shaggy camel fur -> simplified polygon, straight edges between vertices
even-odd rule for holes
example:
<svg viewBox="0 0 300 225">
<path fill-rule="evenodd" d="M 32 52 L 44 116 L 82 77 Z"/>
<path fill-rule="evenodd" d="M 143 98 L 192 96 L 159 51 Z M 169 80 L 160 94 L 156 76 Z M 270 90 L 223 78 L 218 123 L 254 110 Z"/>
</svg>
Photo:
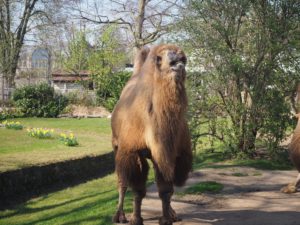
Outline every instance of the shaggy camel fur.
<svg viewBox="0 0 300 225">
<path fill-rule="evenodd" d="M 300 114 L 296 114 L 295 116 L 298 120 L 296 128 L 295 128 L 293 136 L 291 142 L 289 146 L 289 151 L 291 160 L 299 172 L 299 173 L 295 182 L 289 184 L 285 187 L 284 187 L 280 190 L 285 193 L 294 193 L 298 191 L 299 191 L 300 187 Z"/>
<path fill-rule="evenodd" d="M 179 186 L 184 184 L 191 169 L 192 157 L 190 137 L 185 116 L 187 105 L 187 98 L 184 84 L 186 75 L 185 69 L 186 61 L 186 57 L 183 51 L 175 45 L 167 45 L 163 44 L 150 48 L 144 48 L 138 54 L 135 60 L 135 66 L 133 74 L 123 90 L 120 99 L 115 108 L 112 114 L 112 142 L 115 153 L 116 172 L 118 176 L 119 190 L 119 202 L 117 211 L 113 218 L 113 222 L 119 222 L 123 223 L 127 222 L 123 209 L 123 204 L 126 190 L 128 186 L 132 188 L 134 196 L 133 214 L 130 220 L 130 224 L 137 225 L 143 224 L 143 220 L 141 216 L 141 208 L 142 200 L 146 193 L 146 182 L 149 168 L 147 158 L 151 160 L 154 166 L 159 195 L 162 201 L 162 216 L 159 223 L 161 225 L 168 225 L 178 220 L 176 214 L 170 204 L 170 200 L 173 193 L 173 185 Z"/>
</svg>

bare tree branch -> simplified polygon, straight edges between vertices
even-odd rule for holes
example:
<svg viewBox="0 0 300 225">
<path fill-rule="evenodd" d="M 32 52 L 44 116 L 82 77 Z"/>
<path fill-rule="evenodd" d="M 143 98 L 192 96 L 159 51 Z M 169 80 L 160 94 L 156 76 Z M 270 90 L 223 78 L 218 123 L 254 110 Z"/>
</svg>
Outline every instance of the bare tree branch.
<svg viewBox="0 0 300 225">
<path fill-rule="evenodd" d="M 80 6 L 77 6 L 76 9 L 80 16 L 80 18 L 92 23 L 99 24 L 115 24 L 129 31 L 133 41 L 132 45 L 137 48 L 140 48 L 145 45 L 153 42 L 168 32 L 168 28 L 171 26 L 174 19 L 176 9 L 179 9 L 179 0 L 172 1 L 168 0 L 152 1 L 154 0 L 138 0 L 138 5 L 134 6 L 131 1 L 119 0 L 110 0 L 110 2 L 115 4 L 114 8 L 109 10 L 110 12 L 114 12 L 114 16 L 107 16 L 100 12 L 95 1 L 93 13 L 88 9 L 83 10 Z"/>
</svg>

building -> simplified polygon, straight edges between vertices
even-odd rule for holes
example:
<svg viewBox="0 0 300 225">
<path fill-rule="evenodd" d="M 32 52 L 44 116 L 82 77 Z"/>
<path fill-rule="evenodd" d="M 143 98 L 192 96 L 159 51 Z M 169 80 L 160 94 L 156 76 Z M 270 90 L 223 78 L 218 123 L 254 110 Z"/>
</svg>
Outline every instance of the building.
<svg viewBox="0 0 300 225">
<path fill-rule="evenodd" d="M 94 90 L 94 85 L 92 81 L 89 76 L 91 76 L 89 72 L 85 70 L 78 73 L 75 73 L 59 70 L 52 73 L 52 77 L 51 84 L 57 92 L 66 93 L 72 92 L 75 91 L 81 91 L 85 89 Z"/>
<path fill-rule="evenodd" d="M 44 47 L 25 46 L 21 52 L 15 79 L 16 86 L 17 88 L 26 85 L 42 83 L 48 82 L 50 85 L 51 75 L 51 51 Z"/>
</svg>

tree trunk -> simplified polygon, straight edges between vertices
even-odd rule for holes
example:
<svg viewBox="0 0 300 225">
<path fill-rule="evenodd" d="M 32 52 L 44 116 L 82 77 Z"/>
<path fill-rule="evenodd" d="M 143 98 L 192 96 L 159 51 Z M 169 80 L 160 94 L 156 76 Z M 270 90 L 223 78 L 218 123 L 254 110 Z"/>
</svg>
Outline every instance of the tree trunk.
<svg viewBox="0 0 300 225">
<path fill-rule="evenodd" d="M 242 120 L 241 128 L 240 132 L 241 132 L 238 146 L 240 151 L 244 153 L 250 157 L 252 157 L 254 156 L 255 146 L 256 139 L 258 131 L 258 121 L 256 121 L 255 116 L 256 115 L 250 115 L 250 118 L 244 117 Z"/>
<path fill-rule="evenodd" d="M 136 18 L 136 28 L 135 33 L 136 31 L 135 38 L 135 48 L 134 50 L 140 49 L 144 46 L 143 33 L 143 26 L 145 18 L 145 14 L 146 0 L 139 0 L 138 11 L 138 15 Z"/>
<path fill-rule="evenodd" d="M 2 101 L 4 101 L 5 100 L 4 95 L 4 87 L 5 89 L 4 82 L 4 77 L 2 73 L 1 78 L 1 89 Z"/>
<path fill-rule="evenodd" d="M 300 112 L 300 83 L 297 84 L 296 92 L 296 96 L 294 101 L 294 105 L 293 109 L 294 108 L 297 114 L 298 113 Z"/>
</svg>

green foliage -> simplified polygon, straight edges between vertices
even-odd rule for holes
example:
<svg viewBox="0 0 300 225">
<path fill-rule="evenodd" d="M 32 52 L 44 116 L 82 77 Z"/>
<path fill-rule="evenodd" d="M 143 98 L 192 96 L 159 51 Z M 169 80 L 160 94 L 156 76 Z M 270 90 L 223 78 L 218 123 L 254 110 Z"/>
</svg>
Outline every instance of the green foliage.
<svg viewBox="0 0 300 225">
<path fill-rule="evenodd" d="M 91 56 L 89 60 L 89 69 L 92 74 L 92 78 L 96 86 L 97 92 L 97 99 L 98 103 L 102 105 L 111 111 L 119 98 L 122 89 L 129 78 L 129 73 L 125 72 L 121 72 L 124 68 L 126 56 L 121 44 L 117 38 L 118 34 L 118 30 L 113 26 L 108 26 L 103 32 L 96 45 L 96 49 Z"/>
<path fill-rule="evenodd" d="M 14 103 L 11 99 L 7 100 L 1 100 L 0 98 L 0 107 L 10 107 L 8 108 L 14 107 Z"/>
<path fill-rule="evenodd" d="M 243 158 L 241 157 L 233 159 L 229 159 L 228 155 L 225 152 L 223 148 L 219 147 L 213 153 L 201 150 L 200 150 L 195 154 L 194 159 L 193 167 L 195 170 L 205 168 L 222 168 L 226 169 L 228 168 L 232 168 L 236 166 L 244 166 L 251 167 L 259 169 L 268 170 L 289 170 L 293 168 L 293 166 L 290 161 L 287 154 L 283 155 L 281 153 L 281 157 L 264 159 L 265 158 L 253 159 L 249 159 L 249 157 Z"/>
<path fill-rule="evenodd" d="M 67 56 L 62 59 L 63 63 L 63 67 L 68 71 L 77 74 L 81 71 L 83 70 L 87 70 L 88 68 L 88 61 L 91 54 L 91 48 L 87 40 L 86 39 L 86 34 L 83 32 L 77 32 L 69 43 L 68 45 Z"/>
<path fill-rule="evenodd" d="M 299 70 L 300 54 L 296 49 L 299 44 L 299 31 L 296 27 L 299 10 L 293 0 L 283 1 L 268 1 L 264 2 L 243 0 L 233 1 L 199 1 L 193 0 L 188 2 L 187 11 L 182 27 L 191 41 L 185 41 L 184 44 L 190 52 L 191 58 L 190 62 L 191 67 L 200 68 L 197 74 L 188 74 L 192 80 L 189 84 L 190 90 L 190 123 L 192 127 L 192 136 L 197 144 L 201 135 L 199 128 L 206 119 L 207 129 L 204 133 L 212 137 L 212 143 L 216 140 L 220 140 L 225 144 L 228 155 L 232 157 L 247 158 L 255 156 L 255 146 L 258 138 L 268 146 L 270 155 L 280 152 L 279 143 L 285 137 L 286 131 L 291 124 L 289 100 L 292 98 L 295 85 L 300 78 Z"/>
<path fill-rule="evenodd" d="M 16 105 L 20 109 L 24 116 L 49 117 L 57 117 L 62 110 L 66 107 L 67 103 L 67 98 L 61 95 L 54 92 L 54 89 L 47 84 L 40 84 L 38 85 L 32 85 L 23 87 L 15 90 L 13 95 L 13 99 Z"/>
<path fill-rule="evenodd" d="M 7 129 L 22 130 L 23 128 L 23 126 L 20 122 L 16 121 L 17 122 L 13 121 L 9 121 L 11 122 L 5 121 L 2 123 Z"/>
<path fill-rule="evenodd" d="M 122 90 L 126 83 L 130 77 L 131 74 L 128 72 L 115 72 L 117 73 L 109 74 L 101 76 L 101 81 L 102 79 L 101 85 L 98 87 L 97 92 L 97 99 L 98 103 L 102 105 L 109 110 L 112 111 L 120 96 Z"/>
<path fill-rule="evenodd" d="M 261 108 L 264 109 L 264 118 L 262 128 L 260 131 L 264 136 L 262 139 L 264 143 L 268 148 L 272 156 L 279 154 L 279 153 L 284 150 L 279 147 L 280 141 L 286 138 L 287 129 L 293 125 L 293 121 L 290 115 L 290 107 L 289 102 L 286 101 L 285 96 L 280 90 L 274 88 L 270 88 L 267 92 L 264 98 L 260 99 L 259 103 L 261 104 Z"/>
<path fill-rule="evenodd" d="M 103 30 L 102 34 L 96 44 L 95 49 L 89 58 L 88 67 L 91 73 L 92 73 L 92 77 L 97 87 L 101 88 L 102 81 L 105 80 L 105 76 L 107 76 L 119 70 L 124 68 L 125 61 L 126 57 L 125 52 L 122 45 L 117 37 L 119 35 L 118 31 L 115 26 L 108 26 Z"/>
<path fill-rule="evenodd" d="M 2 110 L 0 112 L 0 121 L 14 118 L 22 117 L 23 115 L 23 113 L 17 108 L 2 108 Z"/>
<path fill-rule="evenodd" d="M 192 186 L 191 186 L 184 191 L 185 194 L 199 194 L 209 192 L 217 193 L 221 191 L 222 190 L 224 186 L 221 184 L 214 181 L 207 181 L 205 182 L 201 182 L 196 184 Z"/>
<path fill-rule="evenodd" d="M 68 54 L 64 61 L 64 68 L 76 74 L 83 70 L 87 70 L 89 71 L 97 93 L 97 103 L 102 105 L 109 110 L 112 110 L 118 99 L 122 88 L 130 75 L 126 72 L 121 72 L 124 68 L 126 57 L 125 51 L 122 44 L 117 37 L 120 35 L 116 26 L 108 26 L 103 28 L 103 32 L 93 47 L 87 42 L 85 33 L 77 33 L 69 45 Z M 71 103 L 76 104 L 80 101 L 80 104 L 90 105 L 96 103 L 88 95 L 84 95 L 81 97 L 74 95 L 69 95 Z M 80 81 L 83 85 L 87 88 L 86 82 Z"/>
</svg>

